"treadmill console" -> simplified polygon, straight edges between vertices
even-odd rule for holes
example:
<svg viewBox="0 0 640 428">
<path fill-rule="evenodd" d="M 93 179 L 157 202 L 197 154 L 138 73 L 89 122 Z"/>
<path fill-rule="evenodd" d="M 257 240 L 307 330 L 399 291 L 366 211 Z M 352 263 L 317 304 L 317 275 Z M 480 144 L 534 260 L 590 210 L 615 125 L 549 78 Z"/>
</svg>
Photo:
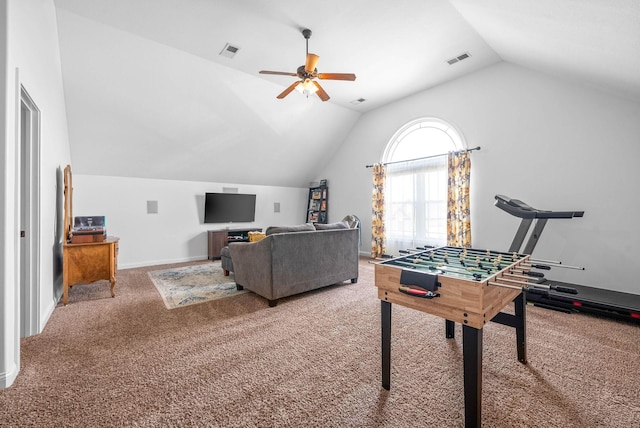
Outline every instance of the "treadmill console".
<svg viewBox="0 0 640 428">
<path fill-rule="evenodd" d="M 536 209 L 517 199 L 512 199 L 503 195 L 495 195 L 496 200 L 495 205 L 499 208 L 514 216 L 525 219 L 544 218 L 564 218 L 583 217 L 585 211 L 545 211 Z"/>
</svg>

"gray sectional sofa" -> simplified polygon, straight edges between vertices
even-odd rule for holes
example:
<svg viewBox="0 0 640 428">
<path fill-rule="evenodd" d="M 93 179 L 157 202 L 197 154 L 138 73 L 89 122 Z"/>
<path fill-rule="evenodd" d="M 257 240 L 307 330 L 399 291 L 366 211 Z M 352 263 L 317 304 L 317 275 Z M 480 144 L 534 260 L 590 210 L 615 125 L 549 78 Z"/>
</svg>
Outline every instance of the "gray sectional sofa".
<svg viewBox="0 0 640 428">
<path fill-rule="evenodd" d="M 336 223 L 331 225 L 316 225 L 310 224 L 287 227 L 271 227 L 266 230 L 266 237 L 260 241 L 247 243 L 230 243 L 229 248 L 236 283 L 239 289 L 245 288 L 267 299 L 270 306 L 276 306 L 278 299 L 349 280 L 353 283 L 357 282 L 358 270 L 359 231 L 348 227 L 345 223 Z"/>
</svg>

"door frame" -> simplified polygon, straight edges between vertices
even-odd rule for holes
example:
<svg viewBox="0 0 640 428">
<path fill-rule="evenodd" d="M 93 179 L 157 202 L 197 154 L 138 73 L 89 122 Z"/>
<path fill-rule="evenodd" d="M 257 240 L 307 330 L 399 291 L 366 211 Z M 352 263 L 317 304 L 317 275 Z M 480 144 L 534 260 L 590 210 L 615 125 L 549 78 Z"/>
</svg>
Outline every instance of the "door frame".
<svg viewBox="0 0 640 428">
<path fill-rule="evenodd" d="M 26 236 L 19 238 L 18 264 L 19 268 L 19 285 L 20 337 L 26 337 L 37 334 L 40 329 L 40 234 L 40 172 L 41 137 L 41 112 L 23 85 L 19 86 L 17 168 L 19 204 L 19 217 L 21 236 L 23 230 Z"/>
</svg>

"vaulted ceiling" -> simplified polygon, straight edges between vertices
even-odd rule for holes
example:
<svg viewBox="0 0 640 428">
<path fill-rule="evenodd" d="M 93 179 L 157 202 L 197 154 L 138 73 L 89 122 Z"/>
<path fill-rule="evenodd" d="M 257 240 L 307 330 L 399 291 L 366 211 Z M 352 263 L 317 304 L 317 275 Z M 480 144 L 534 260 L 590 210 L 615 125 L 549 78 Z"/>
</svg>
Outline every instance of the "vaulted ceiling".
<svg viewBox="0 0 640 428">
<path fill-rule="evenodd" d="M 241 0 L 56 0 L 62 68 L 73 164 L 75 173 L 103 175 L 303 187 L 317 175 L 363 113 L 501 61 L 511 62 L 537 71 L 593 86 L 640 102 L 640 2 L 633 0 L 326 0 L 322 2 Z M 320 56 L 318 71 L 356 73 L 356 81 L 320 81 L 331 99 L 326 102 L 294 92 L 281 101 L 275 97 L 294 81 L 295 77 L 258 74 L 260 70 L 293 72 L 305 62 L 306 44 L 300 30 L 310 28 L 309 51 Z M 228 44 L 238 49 L 231 59 L 224 48 Z M 465 54 L 470 57 L 452 64 L 448 61 Z"/>
</svg>

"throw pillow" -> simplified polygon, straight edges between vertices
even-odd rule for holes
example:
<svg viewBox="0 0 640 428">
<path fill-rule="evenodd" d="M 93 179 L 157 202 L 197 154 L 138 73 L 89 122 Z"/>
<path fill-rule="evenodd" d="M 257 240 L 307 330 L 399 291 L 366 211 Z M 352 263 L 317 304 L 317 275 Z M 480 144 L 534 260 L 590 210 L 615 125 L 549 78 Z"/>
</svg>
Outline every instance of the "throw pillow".
<svg viewBox="0 0 640 428">
<path fill-rule="evenodd" d="M 306 231 L 315 231 L 315 226 L 311 223 L 304 223 L 306 224 L 291 226 L 269 226 L 266 230 L 265 234 L 268 236 L 277 233 L 301 232 Z"/>
<path fill-rule="evenodd" d="M 266 236 L 266 234 L 262 232 L 253 231 L 249 231 L 251 232 L 248 232 L 249 242 L 256 242 L 261 240 L 265 238 Z"/>
<path fill-rule="evenodd" d="M 315 225 L 316 230 L 323 230 L 344 229 L 350 229 L 349 225 L 346 221 L 343 221 L 339 222 L 327 224 L 323 224 L 317 223 Z"/>
</svg>

